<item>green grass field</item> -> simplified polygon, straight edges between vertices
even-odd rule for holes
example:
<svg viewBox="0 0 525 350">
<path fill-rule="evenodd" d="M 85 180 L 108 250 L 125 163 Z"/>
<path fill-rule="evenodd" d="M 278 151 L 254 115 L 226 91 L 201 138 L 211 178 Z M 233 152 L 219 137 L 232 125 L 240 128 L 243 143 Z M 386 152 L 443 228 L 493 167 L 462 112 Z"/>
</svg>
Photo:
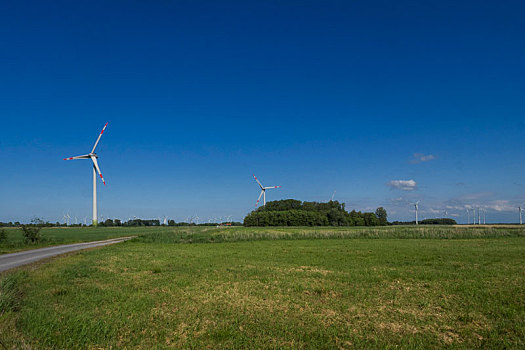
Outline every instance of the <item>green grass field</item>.
<svg viewBox="0 0 525 350">
<path fill-rule="evenodd" d="M 22 234 L 22 230 L 18 228 L 0 228 L 7 232 L 7 240 L 0 243 L 0 254 L 10 253 L 22 250 L 38 248 L 55 245 L 81 242 L 101 240 L 125 236 L 131 236 L 146 232 L 145 230 L 137 227 L 99 227 L 95 228 L 89 227 L 61 227 L 57 228 L 43 228 L 41 231 L 42 241 L 36 244 L 24 244 Z M 163 227 L 159 227 L 156 231 L 162 231 Z"/>
<path fill-rule="evenodd" d="M 7 348 L 263 348 L 423 348 L 525 348 L 525 231 L 521 229 L 419 228 L 232 228 L 228 229 L 184 228 L 148 231 L 134 241 L 64 256 L 34 267 L 26 267 L 4 275 L 0 283 L 0 343 Z"/>
</svg>

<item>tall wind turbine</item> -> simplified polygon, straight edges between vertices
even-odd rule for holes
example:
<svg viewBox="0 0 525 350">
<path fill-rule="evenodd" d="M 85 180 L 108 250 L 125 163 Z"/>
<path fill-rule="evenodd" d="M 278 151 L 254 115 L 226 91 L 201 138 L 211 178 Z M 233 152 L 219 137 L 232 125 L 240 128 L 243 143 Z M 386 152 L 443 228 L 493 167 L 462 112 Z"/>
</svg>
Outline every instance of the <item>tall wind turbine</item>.
<svg viewBox="0 0 525 350">
<path fill-rule="evenodd" d="M 518 207 L 519 213 L 519 219 L 520 225 L 524 224 L 522 222 L 522 207 L 520 206 Z"/>
<path fill-rule="evenodd" d="M 414 203 L 415 213 L 415 224 L 418 225 L 418 211 L 419 207 L 418 206 L 420 201 L 416 201 L 418 202 Z"/>
<path fill-rule="evenodd" d="M 263 206 L 265 206 L 266 202 L 266 190 L 269 189 L 279 188 L 282 186 L 276 186 L 264 187 L 257 178 L 253 173 L 253 176 L 259 185 L 261 189 L 261 192 L 255 206 L 256 208 L 261 198 L 262 195 L 263 197 Z"/>
<path fill-rule="evenodd" d="M 93 147 L 93 148 L 89 154 L 66 158 L 63 160 L 84 159 L 91 159 L 93 163 L 93 209 L 92 222 L 93 226 L 98 226 L 97 211 L 97 194 L 96 177 L 96 173 L 98 173 L 105 186 L 105 181 L 102 175 L 97 161 L 98 155 L 94 153 L 96 148 L 103 133 L 106 128 L 108 123 L 106 123 L 103 128 L 98 137 Z"/>
</svg>

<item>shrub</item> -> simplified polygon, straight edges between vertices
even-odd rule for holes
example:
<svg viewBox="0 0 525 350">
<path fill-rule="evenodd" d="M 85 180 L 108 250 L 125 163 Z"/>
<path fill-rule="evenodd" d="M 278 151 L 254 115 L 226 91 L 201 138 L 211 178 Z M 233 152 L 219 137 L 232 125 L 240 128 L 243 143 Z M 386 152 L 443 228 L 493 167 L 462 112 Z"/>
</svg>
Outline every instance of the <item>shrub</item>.
<svg viewBox="0 0 525 350">
<path fill-rule="evenodd" d="M 7 233 L 4 229 L 0 230 L 0 242 L 5 242 L 7 239 Z"/>
<path fill-rule="evenodd" d="M 36 219 L 32 219 L 30 224 L 26 225 L 21 225 L 22 231 L 23 231 L 24 241 L 26 244 L 33 243 L 38 243 L 41 239 L 41 237 L 40 232 L 44 223 L 41 219 L 35 218 Z"/>
</svg>

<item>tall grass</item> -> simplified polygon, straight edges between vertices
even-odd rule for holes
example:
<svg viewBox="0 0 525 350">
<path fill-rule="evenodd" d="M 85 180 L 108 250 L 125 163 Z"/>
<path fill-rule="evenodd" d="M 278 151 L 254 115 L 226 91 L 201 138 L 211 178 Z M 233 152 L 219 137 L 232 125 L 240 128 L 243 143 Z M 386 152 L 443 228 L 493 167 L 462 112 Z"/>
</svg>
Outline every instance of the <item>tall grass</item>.
<svg viewBox="0 0 525 350">
<path fill-rule="evenodd" d="M 193 227 L 150 232 L 139 235 L 136 241 L 147 243 L 212 243 L 269 240 L 330 239 L 347 239 L 368 238 L 377 239 L 381 238 L 402 239 L 464 239 L 510 237 L 525 237 L 525 228 L 469 228 L 442 226 L 422 227 L 390 226 L 388 227 L 359 227 L 353 228 L 327 227 L 287 227 L 275 228 L 243 227 L 221 228 L 222 229 Z"/>
<path fill-rule="evenodd" d="M 16 311 L 19 307 L 22 294 L 22 290 L 20 286 L 22 279 L 27 276 L 27 273 L 21 272 L 9 274 L 2 278 L 0 278 L 0 317 L 4 314 L 12 311 Z"/>
</svg>

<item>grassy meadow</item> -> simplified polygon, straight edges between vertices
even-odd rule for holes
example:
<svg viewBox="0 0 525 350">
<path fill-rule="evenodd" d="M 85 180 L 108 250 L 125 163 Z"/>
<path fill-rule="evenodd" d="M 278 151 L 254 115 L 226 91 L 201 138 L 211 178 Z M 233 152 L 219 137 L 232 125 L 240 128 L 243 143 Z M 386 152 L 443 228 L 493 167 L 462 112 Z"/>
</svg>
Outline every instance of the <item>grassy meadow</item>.
<svg viewBox="0 0 525 350">
<path fill-rule="evenodd" d="M 109 239 L 119 237 L 136 235 L 140 233 L 145 233 L 144 229 L 136 227 L 98 227 L 94 228 L 90 227 L 45 227 L 40 232 L 42 237 L 41 242 L 34 244 L 25 244 L 21 228 L 2 228 L 7 234 L 7 241 L 0 241 L 0 254 L 9 253 L 24 250 L 56 245 L 83 242 Z M 162 230 L 162 227 L 156 230 Z"/>
<path fill-rule="evenodd" d="M 53 259 L 44 264 L 17 269 L 0 277 L 0 348 L 220 348 L 441 348 L 525 348 L 525 230 L 520 228 L 389 227 L 379 228 L 181 228 L 144 229 L 138 238 L 121 244 L 84 251 Z"/>
</svg>

